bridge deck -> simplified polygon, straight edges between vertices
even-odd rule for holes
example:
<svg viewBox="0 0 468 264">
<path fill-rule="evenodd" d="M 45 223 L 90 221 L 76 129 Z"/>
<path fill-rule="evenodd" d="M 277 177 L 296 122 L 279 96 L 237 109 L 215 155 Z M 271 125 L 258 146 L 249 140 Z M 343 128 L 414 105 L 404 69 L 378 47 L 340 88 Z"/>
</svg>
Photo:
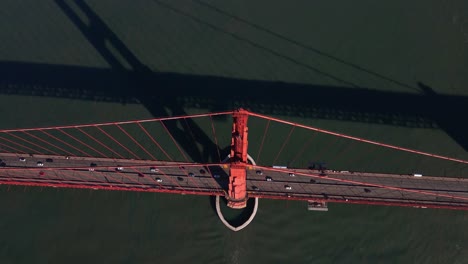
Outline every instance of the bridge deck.
<svg viewBox="0 0 468 264">
<path fill-rule="evenodd" d="M 207 195 L 223 195 L 228 187 L 229 164 L 202 164 L 133 160 L 36 155 L 32 156 L 20 154 L 0 153 L 0 158 L 3 165 L 0 169 L 0 184 L 6 184 L 115 190 L 125 190 L 155 192 L 164 192 Z M 387 205 L 416 206 L 461 209 L 468 209 L 468 179 L 401 175 L 337 171 L 324 171 L 297 169 L 278 169 L 250 165 L 247 171 L 247 190 L 250 197 L 302 200 L 323 200 L 331 202 L 379 204 Z M 266 177 L 271 177 L 272 181 L 266 181 Z M 38 166 L 38 162 L 42 162 L 44 166 Z M 89 167 L 92 162 L 97 167 Z M 46 159 L 53 159 L 48 163 Z M 119 166 L 123 170 L 116 170 Z M 25 162 L 19 159 L 26 158 Z M 156 168 L 151 172 L 150 168 Z"/>
</svg>

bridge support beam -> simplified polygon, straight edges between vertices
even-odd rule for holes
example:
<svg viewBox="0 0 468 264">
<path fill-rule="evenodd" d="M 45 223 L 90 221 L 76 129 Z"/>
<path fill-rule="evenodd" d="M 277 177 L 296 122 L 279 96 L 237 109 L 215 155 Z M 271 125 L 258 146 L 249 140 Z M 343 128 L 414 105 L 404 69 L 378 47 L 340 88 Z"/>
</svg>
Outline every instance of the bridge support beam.
<svg viewBox="0 0 468 264">
<path fill-rule="evenodd" d="M 233 120 L 232 133 L 230 157 L 230 163 L 229 188 L 226 198 L 228 202 L 228 207 L 239 209 L 246 207 L 248 198 L 247 195 L 246 178 L 248 139 L 248 128 L 247 124 L 248 118 L 248 112 L 242 108 L 233 113 Z"/>
</svg>

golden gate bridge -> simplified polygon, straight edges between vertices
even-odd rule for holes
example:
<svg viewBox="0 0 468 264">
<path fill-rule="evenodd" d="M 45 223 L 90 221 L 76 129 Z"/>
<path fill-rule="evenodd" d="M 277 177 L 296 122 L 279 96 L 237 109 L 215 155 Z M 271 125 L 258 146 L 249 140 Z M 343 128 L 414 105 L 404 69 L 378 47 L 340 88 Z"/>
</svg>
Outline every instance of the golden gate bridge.
<svg viewBox="0 0 468 264">
<path fill-rule="evenodd" d="M 225 197 L 228 206 L 237 209 L 246 208 L 248 199 L 255 198 L 255 211 L 260 199 L 307 200 L 309 210 L 328 210 L 328 203 L 366 204 L 425 208 L 468 209 L 468 180 L 461 176 L 461 166 L 466 166 L 467 160 L 379 142 L 251 112 L 243 109 L 231 111 L 116 122 L 21 129 L 0 130 L 0 184 L 30 186 L 166 193 L 217 196 L 217 209 L 221 219 L 229 228 L 236 231 L 246 226 L 236 227 L 229 226 L 219 209 L 219 197 Z M 460 169 L 460 173 L 449 176 L 427 176 L 417 172 L 394 173 L 370 172 L 329 168 L 321 162 L 315 162 L 304 165 L 304 157 L 313 153 L 314 157 L 328 156 L 337 159 L 358 159 L 360 153 L 370 148 L 374 151 L 372 163 L 381 163 L 390 168 L 396 168 L 395 163 L 402 154 L 425 159 L 423 163 L 439 167 Z M 190 159 L 190 150 L 180 145 L 180 138 L 184 138 L 193 148 L 209 154 L 204 161 Z M 211 135 L 213 147 L 203 146 L 198 138 L 200 133 L 192 130 L 193 124 L 197 124 L 206 135 Z M 346 147 L 334 153 L 321 154 L 333 144 L 333 139 L 345 141 Z M 378 151 L 387 152 L 379 159 Z M 253 220 L 254 212 L 248 222 Z M 179 130 L 181 126 L 188 130 Z"/>
</svg>

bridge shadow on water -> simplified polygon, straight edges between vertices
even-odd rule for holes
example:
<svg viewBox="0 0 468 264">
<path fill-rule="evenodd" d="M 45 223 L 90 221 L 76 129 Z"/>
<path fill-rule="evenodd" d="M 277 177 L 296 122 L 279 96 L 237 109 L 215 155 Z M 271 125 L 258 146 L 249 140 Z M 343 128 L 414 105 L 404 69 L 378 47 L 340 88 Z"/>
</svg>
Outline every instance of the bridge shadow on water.
<svg viewBox="0 0 468 264">
<path fill-rule="evenodd" d="M 56 0 L 57 5 L 101 55 L 111 67 L 110 69 L 4 61 L 0 61 L 0 93 L 7 94 L 43 96 L 144 105 L 153 116 L 186 115 L 186 109 L 194 107 L 211 111 L 231 110 L 238 107 L 245 107 L 253 111 L 271 115 L 279 115 L 360 122 L 432 129 L 437 128 L 442 129 L 467 151 L 468 149 L 468 125 L 462 121 L 468 109 L 468 97 L 438 94 L 426 84 L 418 83 L 419 94 L 414 94 L 378 91 L 344 83 L 343 87 L 230 78 L 211 76 L 202 76 L 165 72 L 158 72 L 150 69 L 139 60 L 85 2 L 81 0 L 73 1 L 75 7 L 69 6 L 68 1 Z M 217 147 L 211 136 L 206 134 L 194 121 L 188 119 L 179 123 L 167 121 L 167 127 L 182 148 L 197 162 L 217 159 Z M 199 150 L 195 147 L 194 139 L 206 148 Z M 77 13 L 77 7 L 90 23 L 88 23 Z M 223 155 L 227 154 L 228 148 L 220 149 Z M 323 73 L 331 78 L 337 78 L 329 73 Z M 366 69 L 360 68 L 375 75 L 379 75 Z M 282 54 L 274 54 L 278 56 L 287 56 Z"/>
</svg>

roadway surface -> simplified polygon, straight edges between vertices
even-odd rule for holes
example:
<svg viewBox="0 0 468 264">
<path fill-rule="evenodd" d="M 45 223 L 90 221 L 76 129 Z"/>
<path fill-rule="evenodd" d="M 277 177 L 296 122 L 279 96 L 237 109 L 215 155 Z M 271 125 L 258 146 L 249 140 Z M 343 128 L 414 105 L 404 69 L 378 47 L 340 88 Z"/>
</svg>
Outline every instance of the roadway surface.
<svg viewBox="0 0 468 264">
<path fill-rule="evenodd" d="M 45 155 L 26 155 L 22 154 L 0 153 L 0 184 L 99 189 L 108 190 L 123 190 L 208 195 L 223 195 L 228 186 L 229 164 L 203 164 L 99 158 L 72 157 Z M 281 169 L 257 166 L 249 166 L 247 170 L 247 190 L 250 197 L 277 199 L 310 200 L 349 203 L 358 203 L 461 209 L 468 209 L 468 180 L 455 178 L 384 174 L 328 170 L 324 171 L 301 169 Z M 268 176 L 273 181 L 266 181 Z"/>
</svg>

